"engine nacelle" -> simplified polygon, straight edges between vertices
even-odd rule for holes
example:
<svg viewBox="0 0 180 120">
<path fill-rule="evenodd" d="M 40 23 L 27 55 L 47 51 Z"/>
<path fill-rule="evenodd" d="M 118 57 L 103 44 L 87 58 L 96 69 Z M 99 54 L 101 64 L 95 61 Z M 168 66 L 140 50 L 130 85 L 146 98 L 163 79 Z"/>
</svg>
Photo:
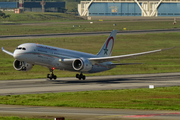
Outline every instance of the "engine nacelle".
<svg viewBox="0 0 180 120">
<path fill-rule="evenodd" d="M 77 59 L 73 61 L 72 65 L 74 69 L 74 70 L 79 71 L 86 72 L 92 69 L 92 65 L 87 59 L 81 58 L 82 59 Z"/>
<path fill-rule="evenodd" d="M 23 61 L 14 60 L 13 64 L 13 68 L 14 66 L 15 70 L 22 71 L 28 71 L 32 69 L 33 65 L 25 62 Z"/>
</svg>

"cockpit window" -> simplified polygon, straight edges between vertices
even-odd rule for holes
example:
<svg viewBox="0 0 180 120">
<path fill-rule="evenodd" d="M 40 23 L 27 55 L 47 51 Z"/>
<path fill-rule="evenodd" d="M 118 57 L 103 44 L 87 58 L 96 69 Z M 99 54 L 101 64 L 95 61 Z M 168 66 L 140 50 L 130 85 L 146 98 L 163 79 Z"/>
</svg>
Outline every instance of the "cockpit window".
<svg viewBox="0 0 180 120">
<path fill-rule="evenodd" d="M 16 49 L 20 49 L 19 50 L 23 48 L 19 47 Z"/>
<path fill-rule="evenodd" d="M 15 49 L 22 50 L 26 50 L 26 48 L 19 47 Z"/>
</svg>

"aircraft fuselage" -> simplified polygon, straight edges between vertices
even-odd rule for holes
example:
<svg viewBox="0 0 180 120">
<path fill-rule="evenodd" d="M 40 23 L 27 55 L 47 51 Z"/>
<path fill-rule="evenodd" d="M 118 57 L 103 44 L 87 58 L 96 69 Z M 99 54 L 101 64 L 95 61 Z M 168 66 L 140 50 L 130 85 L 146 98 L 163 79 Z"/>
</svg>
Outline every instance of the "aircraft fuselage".
<svg viewBox="0 0 180 120">
<path fill-rule="evenodd" d="M 81 52 L 71 50 L 60 48 L 44 45 L 40 44 L 30 43 L 26 43 L 18 46 L 16 50 L 14 52 L 14 58 L 20 61 L 24 61 L 31 64 L 39 65 L 47 67 L 50 69 L 53 68 L 61 70 L 75 71 L 72 66 L 71 64 L 66 64 L 60 61 L 61 60 L 65 59 L 80 58 L 85 58 L 83 59 L 90 58 L 96 58 L 97 56 L 92 54 Z M 93 65 L 92 69 L 84 73 L 92 73 L 99 72 L 107 70 L 112 69 L 112 66 L 111 68 L 106 65 L 107 64 L 112 63 L 110 62 L 106 62 L 102 63 Z"/>
</svg>

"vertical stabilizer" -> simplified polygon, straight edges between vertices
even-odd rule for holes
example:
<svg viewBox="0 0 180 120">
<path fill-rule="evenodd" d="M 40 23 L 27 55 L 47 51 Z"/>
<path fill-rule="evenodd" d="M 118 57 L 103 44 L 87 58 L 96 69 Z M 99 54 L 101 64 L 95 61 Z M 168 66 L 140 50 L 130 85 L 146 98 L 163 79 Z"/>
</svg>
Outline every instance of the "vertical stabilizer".
<svg viewBox="0 0 180 120">
<path fill-rule="evenodd" d="M 108 38 L 101 49 L 97 55 L 98 56 L 104 57 L 111 56 L 114 44 L 117 31 L 118 30 L 113 30 Z"/>
</svg>

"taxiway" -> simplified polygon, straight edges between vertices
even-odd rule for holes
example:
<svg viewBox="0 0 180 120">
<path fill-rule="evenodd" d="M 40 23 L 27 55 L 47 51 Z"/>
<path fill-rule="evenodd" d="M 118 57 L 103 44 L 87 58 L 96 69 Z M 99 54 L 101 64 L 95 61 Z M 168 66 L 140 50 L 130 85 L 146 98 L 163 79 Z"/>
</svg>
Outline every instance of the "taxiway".
<svg viewBox="0 0 180 120">
<path fill-rule="evenodd" d="M 16 39 L 29 39 L 49 37 L 68 37 L 83 36 L 89 36 L 104 35 L 110 35 L 108 34 L 112 32 L 110 31 L 104 31 L 102 32 L 86 32 L 70 33 L 59 33 L 43 34 L 37 34 L 21 35 L 2 35 L 0 36 L 0 40 Z M 180 32 L 180 29 L 179 28 L 175 28 L 173 29 L 162 29 L 146 30 L 137 30 L 119 31 L 118 30 L 117 35 L 126 34 L 140 34 L 155 33 L 165 33 L 176 32 Z"/>
<path fill-rule="evenodd" d="M 116 109 L 111 109 L 91 108 L 75 108 L 55 107 L 49 107 L 33 106 L 29 107 L 29 106 L 7 105 L 0 105 L 0 115 L 6 115 L 34 117 L 49 118 L 54 119 L 52 118 L 59 117 L 65 117 L 66 119 L 77 120 L 133 120 L 144 119 L 144 120 L 148 119 L 149 120 L 178 120 L 180 117 L 180 111 L 171 111 L 151 110 L 136 110 Z"/>
</svg>

